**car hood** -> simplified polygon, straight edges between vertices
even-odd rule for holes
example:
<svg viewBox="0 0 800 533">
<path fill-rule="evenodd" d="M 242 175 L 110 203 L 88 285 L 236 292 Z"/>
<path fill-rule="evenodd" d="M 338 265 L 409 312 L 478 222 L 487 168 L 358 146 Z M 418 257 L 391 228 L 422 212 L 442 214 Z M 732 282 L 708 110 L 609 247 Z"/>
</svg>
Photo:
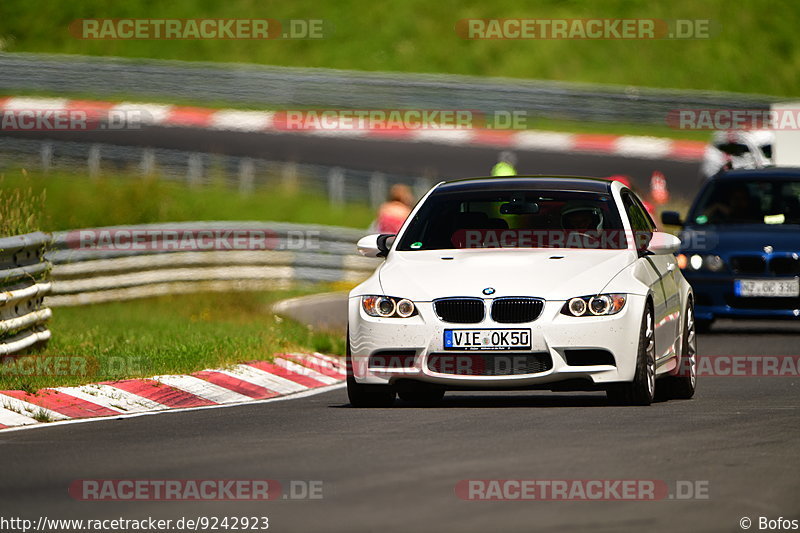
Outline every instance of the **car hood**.
<svg viewBox="0 0 800 533">
<path fill-rule="evenodd" d="M 437 298 L 457 296 L 486 297 L 481 291 L 490 287 L 496 291 L 490 297 L 519 296 L 532 296 L 552 300 L 564 300 L 577 296 L 595 294 L 602 290 L 614 276 L 636 259 L 636 253 L 627 250 L 531 249 L 472 249 L 468 250 L 444 250 L 401 252 L 392 252 L 378 272 L 382 289 L 385 295 L 409 298 L 416 301 L 429 301 Z"/>
<path fill-rule="evenodd" d="M 800 228 L 796 225 L 746 225 L 716 226 L 688 227 L 681 233 L 682 251 L 723 254 L 729 252 L 745 252 L 762 253 L 765 246 L 772 246 L 775 253 L 800 252 Z"/>
</svg>

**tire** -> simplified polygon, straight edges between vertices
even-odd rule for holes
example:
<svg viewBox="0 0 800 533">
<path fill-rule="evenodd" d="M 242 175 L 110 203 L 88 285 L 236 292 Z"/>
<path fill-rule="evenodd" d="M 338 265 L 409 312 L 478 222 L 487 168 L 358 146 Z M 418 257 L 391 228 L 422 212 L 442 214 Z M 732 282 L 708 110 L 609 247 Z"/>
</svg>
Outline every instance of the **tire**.
<svg viewBox="0 0 800 533">
<path fill-rule="evenodd" d="M 391 386 L 385 385 L 363 384 L 358 384 L 353 376 L 352 356 L 349 338 L 349 327 L 347 333 L 346 367 L 347 369 L 347 377 L 346 381 L 348 398 L 352 407 L 359 408 L 370 408 L 391 407 L 395 401 L 395 391 Z"/>
<path fill-rule="evenodd" d="M 351 406 L 357 408 L 384 408 L 391 407 L 395 401 L 395 392 L 390 386 L 384 385 L 358 384 L 352 376 L 348 376 L 347 381 L 347 388 L 348 396 Z"/>
<path fill-rule="evenodd" d="M 710 332 L 713 323 L 713 319 L 697 320 L 696 318 L 695 323 L 695 327 L 696 333 L 706 333 Z"/>
<path fill-rule="evenodd" d="M 697 364 L 696 326 L 697 322 L 694 316 L 693 303 L 690 301 L 687 307 L 686 316 L 682 338 L 682 348 L 678 374 L 663 379 L 664 393 L 667 399 L 691 399 L 695 393 L 696 388 Z M 658 388 L 661 388 L 661 381 Z"/>
<path fill-rule="evenodd" d="M 621 405 L 632 405 L 647 406 L 651 404 L 655 397 L 655 357 L 654 316 L 652 308 L 648 303 L 643 317 L 640 332 L 636 367 L 633 382 L 612 384 L 607 390 L 607 396 L 610 402 Z"/>
<path fill-rule="evenodd" d="M 398 388 L 398 395 L 403 401 L 420 406 L 433 406 L 441 402 L 445 394 L 444 388 L 423 384 L 414 384 L 409 386 Z"/>
</svg>

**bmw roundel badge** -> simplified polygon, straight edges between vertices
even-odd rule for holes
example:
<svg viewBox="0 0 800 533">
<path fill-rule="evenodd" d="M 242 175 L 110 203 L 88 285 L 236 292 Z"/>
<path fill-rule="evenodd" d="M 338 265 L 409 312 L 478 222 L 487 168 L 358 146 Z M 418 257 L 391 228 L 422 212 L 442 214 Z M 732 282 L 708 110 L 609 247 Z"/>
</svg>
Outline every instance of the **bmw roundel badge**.
<svg viewBox="0 0 800 533">
<path fill-rule="evenodd" d="M 491 287 L 488 287 L 484 289 L 482 291 L 484 295 L 491 295 L 495 293 L 495 289 Z"/>
</svg>

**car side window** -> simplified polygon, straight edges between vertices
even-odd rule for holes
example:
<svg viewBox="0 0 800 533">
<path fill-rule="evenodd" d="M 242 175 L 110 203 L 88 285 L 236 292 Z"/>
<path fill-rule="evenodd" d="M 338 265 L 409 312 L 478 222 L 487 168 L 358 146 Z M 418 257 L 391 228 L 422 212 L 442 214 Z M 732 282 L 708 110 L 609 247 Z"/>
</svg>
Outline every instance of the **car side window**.
<svg viewBox="0 0 800 533">
<path fill-rule="evenodd" d="M 638 206 L 639 210 L 643 215 L 646 223 L 649 227 L 651 231 L 657 231 L 657 226 L 654 221 L 652 217 L 641 201 L 637 196 L 632 196 L 632 200 L 633 200 L 636 206 Z"/>
<path fill-rule="evenodd" d="M 644 209 L 630 192 L 625 191 L 622 197 L 624 207 L 629 218 L 634 235 L 635 242 L 637 243 L 637 249 L 642 250 L 646 249 L 649 242 L 655 229 L 650 218 Z"/>
</svg>

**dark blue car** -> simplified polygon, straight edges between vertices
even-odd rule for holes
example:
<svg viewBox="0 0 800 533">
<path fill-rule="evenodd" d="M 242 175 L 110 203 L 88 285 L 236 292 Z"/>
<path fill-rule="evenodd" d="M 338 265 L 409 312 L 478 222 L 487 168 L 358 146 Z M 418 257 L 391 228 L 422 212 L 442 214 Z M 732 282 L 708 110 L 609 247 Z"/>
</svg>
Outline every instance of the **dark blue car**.
<svg viewBox="0 0 800 533">
<path fill-rule="evenodd" d="M 696 315 L 698 328 L 708 328 L 713 320 L 719 317 L 734 318 L 784 318 L 800 320 L 800 168 L 767 168 L 721 172 L 708 180 L 693 203 L 686 221 L 681 221 L 678 212 L 663 212 L 662 219 L 663 224 L 684 226 L 681 236 L 683 243 L 676 260 L 694 290 Z"/>
</svg>

